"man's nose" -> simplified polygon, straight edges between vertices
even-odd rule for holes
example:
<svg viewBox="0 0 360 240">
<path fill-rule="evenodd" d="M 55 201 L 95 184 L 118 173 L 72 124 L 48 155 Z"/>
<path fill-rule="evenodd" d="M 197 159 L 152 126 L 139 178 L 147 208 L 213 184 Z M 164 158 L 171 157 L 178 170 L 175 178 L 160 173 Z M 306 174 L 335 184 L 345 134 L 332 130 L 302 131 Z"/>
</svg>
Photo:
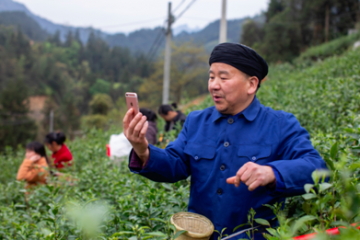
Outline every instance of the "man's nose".
<svg viewBox="0 0 360 240">
<path fill-rule="evenodd" d="M 216 77 L 215 79 L 210 82 L 210 87 L 212 90 L 216 90 L 220 89 L 221 85 L 220 87 L 220 78 L 218 78 Z"/>
</svg>

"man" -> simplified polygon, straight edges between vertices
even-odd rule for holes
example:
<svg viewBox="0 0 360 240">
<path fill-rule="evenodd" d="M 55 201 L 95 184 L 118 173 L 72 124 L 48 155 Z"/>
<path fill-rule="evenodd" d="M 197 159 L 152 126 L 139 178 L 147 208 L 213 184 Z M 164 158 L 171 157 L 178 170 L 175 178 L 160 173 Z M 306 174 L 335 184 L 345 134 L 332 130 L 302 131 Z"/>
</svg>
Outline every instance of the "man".
<svg viewBox="0 0 360 240">
<path fill-rule="evenodd" d="M 174 102 L 171 106 L 166 104 L 161 105 L 158 110 L 159 115 L 163 118 L 166 122 L 164 129 L 167 132 L 172 130 L 176 128 L 176 124 L 179 122 L 182 127 L 186 119 L 186 115 L 184 114 L 180 111 L 174 111 L 173 108 L 173 106 L 176 110 L 177 106 Z"/>
<path fill-rule="evenodd" d="M 231 234 L 236 226 L 249 222 L 246 217 L 252 207 L 256 212 L 256 217 L 270 220 L 274 218 L 274 213 L 263 204 L 273 204 L 277 202 L 284 202 L 285 197 L 304 193 L 304 184 L 313 182 L 310 176 L 314 170 L 326 168 L 325 163 L 313 147 L 309 139 L 309 135 L 292 114 L 281 111 L 276 111 L 268 107 L 264 107 L 255 96 L 260 85 L 260 81 L 265 78 L 268 72 L 268 66 L 264 59 L 253 50 L 240 44 L 227 43 L 217 45 L 211 54 L 209 62 L 210 66 L 208 88 L 215 106 L 199 111 L 195 111 L 189 114 L 181 132 L 176 140 L 168 145 L 166 149 L 160 149 L 148 144 L 144 138 L 148 124 L 145 117 L 138 114 L 132 120 L 133 110 L 129 110 L 123 120 L 125 134 L 133 146 L 129 166 L 131 170 L 154 181 L 165 182 L 174 182 L 185 179 L 191 174 L 191 187 L 188 211 L 202 214 L 211 220 L 218 232 L 227 227 L 226 234 Z M 247 238 L 245 233 L 233 239 Z M 259 232 L 254 239 L 264 239 Z"/>
</svg>

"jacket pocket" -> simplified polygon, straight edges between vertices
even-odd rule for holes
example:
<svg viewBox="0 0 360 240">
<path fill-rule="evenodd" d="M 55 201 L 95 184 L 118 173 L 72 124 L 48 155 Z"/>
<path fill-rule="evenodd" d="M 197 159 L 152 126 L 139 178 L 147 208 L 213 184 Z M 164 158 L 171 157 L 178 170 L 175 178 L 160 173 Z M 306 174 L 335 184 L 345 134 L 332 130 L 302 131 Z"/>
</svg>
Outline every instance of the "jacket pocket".
<svg viewBox="0 0 360 240">
<path fill-rule="evenodd" d="M 255 162 L 262 159 L 269 158 L 271 154 L 271 146 L 269 145 L 240 145 L 238 151 L 237 155 L 240 157 L 244 157 L 248 159 L 250 161 Z"/>
<path fill-rule="evenodd" d="M 192 180 L 196 182 L 205 182 L 209 177 L 210 176 L 213 169 L 214 161 L 216 150 L 216 146 L 212 146 L 194 143 L 189 143 L 185 146 L 184 153 L 188 155 L 190 162 Z"/>
</svg>

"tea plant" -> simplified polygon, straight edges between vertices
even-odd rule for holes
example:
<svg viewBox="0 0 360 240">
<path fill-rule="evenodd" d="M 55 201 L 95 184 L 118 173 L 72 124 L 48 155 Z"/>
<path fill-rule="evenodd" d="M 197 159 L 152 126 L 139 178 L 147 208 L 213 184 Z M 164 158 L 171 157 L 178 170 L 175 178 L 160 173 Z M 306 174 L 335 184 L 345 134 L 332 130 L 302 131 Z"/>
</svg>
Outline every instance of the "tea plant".
<svg viewBox="0 0 360 240">
<path fill-rule="evenodd" d="M 171 215 L 177 212 L 186 211 L 189 197 L 189 179 L 174 184 L 156 183 L 129 172 L 127 158 L 119 162 L 114 162 L 106 157 L 106 144 L 111 133 L 118 133 L 122 130 L 114 128 L 105 132 L 101 130 L 90 129 L 81 137 L 67 143 L 73 154 L 74 162 L 73 166 L 65 171 L 63 178 L 51 178 L 48 184 L 29 190 L 24 190 L 24 183 L 15 181 L 18 168 L 22 161 L 25 153 L 21 147 L 14 149 L 7 148 L 0 156 L 1 168 L 0 183 L 0 239 L 170 239 L 174 237 L 174 228 L 169 221 Z M 329 171 L 326 182 L 323 173 L 313 173 L 315 184 L 304 186 L 307 193 L 302 196 L 288 198 L 283 205 L 270 206 L 278 217 L 279 227 L 268 228 L 268 239 L 288 239 L 294 236 L 316 231 L 321 232 L 331 227 L 344 226 L 338 239 L 358 239 L 360 234 L 352 224 L 359 222 L 360 196 L 360 113 L 360 50 L 348 52 L 339 57 L 332 57 L 311 66 L 286 64 L 270 67 L 270 74 L 258 93 L 258 97 L 263 104 L 276 109 L 292 112 L 310 133 L 312 142 L 327 164 Z M 175 139 L 180 130 L 175 130 L 163 135 L 162 148 L 169 142 Z M 188 111 L 202 109 L 212 105 L 211 97 Z M 269 225 L 252 214 L 249 223 L 253 225 L 260 224 Z M 316 239 L 328 239 L 327 235 L 319 234 Z M 160 120 L 159 130 L 163 129 Z"/>
</svg>

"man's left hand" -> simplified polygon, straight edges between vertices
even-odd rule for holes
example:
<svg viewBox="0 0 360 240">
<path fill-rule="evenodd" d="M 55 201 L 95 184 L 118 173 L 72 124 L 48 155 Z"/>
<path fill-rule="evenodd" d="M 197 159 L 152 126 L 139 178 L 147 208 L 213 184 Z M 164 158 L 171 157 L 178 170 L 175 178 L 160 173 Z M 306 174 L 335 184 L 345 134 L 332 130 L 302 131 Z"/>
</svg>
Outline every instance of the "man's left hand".
<svg viewBox="0 0 360 240">
<path fill-rule="evenodd" d="M 275 175 L 273 169 L 269 166 L 264 166 L 251 162 L 247 162 L 249 163 L 244 164 L 238 171 L 235 176 L 231 177 L 226 180 L 228 184 L 233 184 L 237 187 L 239 186 L 241 182 L 242 182 L 248 186 L 249 191 L 254 191 L 257 187 L 261 186 L 265 186 L 269 184 L 274 182 L 276 180 Z"/>
</svg>

